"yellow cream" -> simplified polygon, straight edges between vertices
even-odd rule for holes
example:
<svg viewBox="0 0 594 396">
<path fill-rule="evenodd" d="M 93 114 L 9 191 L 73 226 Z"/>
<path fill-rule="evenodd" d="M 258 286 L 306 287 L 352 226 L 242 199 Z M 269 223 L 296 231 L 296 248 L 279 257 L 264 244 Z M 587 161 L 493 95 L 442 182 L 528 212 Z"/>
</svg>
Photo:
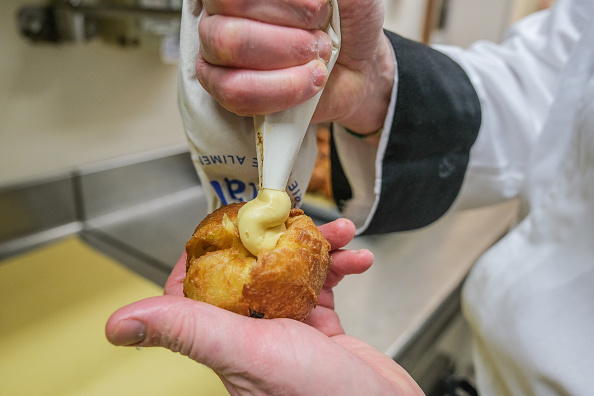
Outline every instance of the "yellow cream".
<svg viewBox="0 0 594 396">
<path fill-rule="evenodd" d="M 238 227 L 241 240 L 246 249 L 256 256 L 261 249 L 269 250 L 274 248 L 281 235 L 286 229 L 284 223 L 288 219 L 291 207 L 291 201 L 286 192 L 272 189 L 261 189 L 258 193 L 257 197 L 244 205 L 238 212 Z"/>
</svg>

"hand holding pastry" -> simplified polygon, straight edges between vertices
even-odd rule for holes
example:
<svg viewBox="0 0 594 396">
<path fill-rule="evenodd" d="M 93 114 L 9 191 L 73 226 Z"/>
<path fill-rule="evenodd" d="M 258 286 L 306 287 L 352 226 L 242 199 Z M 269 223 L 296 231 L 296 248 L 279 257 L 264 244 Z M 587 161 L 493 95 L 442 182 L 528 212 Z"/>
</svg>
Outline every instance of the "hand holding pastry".
<svg viewBox="0 0 594 396">
<path fill-rule="evenodd" d="M 255 244 L 244 246 L 238 226 L 238 216 L 250 203 L 228 205 L 215 210 L 200 223 L 186 246 L 187 258 L 187 275 L 184 282 L 184 293 L 187 297 L 212 304 L 243 315 L 267 319 L 280 317 L 304 320 L 315 306 L 330 267 L 329 244 L 309 217 L 298 209 L 292 209 L 287 219 L 281 224 L 282 230 L 277 226 L 269 243 L 259 247 Z M 247 229 L 243 232 L 255 234 L 256 230 Z M 245 221 L 256 223 L 255 219 L 249 218 Z"/>
<path fill-rule="evenodd" d="M 303 395 L 323 394 L 358 395 L 421 395 L 422 392 L 407 373 L 391 359 L 363 342 L 345 335 L 333 310 L 332 289 L 344 275 L 363 272 L 370 266 L 373 258 L 369 251 L 341 250 L 354 236 L 354 226 L 349 220 L 341 219 L 319 228 L 331 245 L 333 265 L 320 296 L 319 304 L 305 322 L 315 327 L 290 319 L 261 320 L 238 315 L 214 306 L 183 297 L 183 280 L 185 276 L 186 258 L 184 254 L 172 272 L 164 292 L 168 295 L 146 299 L 120 309 L 111 316 L 106 327 L 106 335 L 112 344 L 149 347 L 160 346 L 180 353 L 215 370 L 231 395 L 276 395 L 280 394 Z"/>
</svg>

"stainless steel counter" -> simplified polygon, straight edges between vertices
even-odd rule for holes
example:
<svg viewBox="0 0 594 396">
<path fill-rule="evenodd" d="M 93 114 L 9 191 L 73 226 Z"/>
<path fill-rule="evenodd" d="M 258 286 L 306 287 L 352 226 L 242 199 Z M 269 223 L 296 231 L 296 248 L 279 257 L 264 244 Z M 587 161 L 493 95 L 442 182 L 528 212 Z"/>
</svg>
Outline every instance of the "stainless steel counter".
<svg viewBox="0 0 594 396">
<path fill-rule="evenodd" d="M 432 330 L 428 326 L 437 324 L 440 315 L 446 318 L 454 313 L 457 307 L 460 287 L 471 266 L 482 253 L 505 233 L 513 220 L 515 211 L 515 202 L 510 202 L 499 206 L 451 214 L 430 226 L 420 230 L 380 236 L 357 237 L 348 247 L 355 249 L 367 248 L 374 253 L 375 259 L 372 268 L 363 274 L 345 278 L 336 290 L 337 311 L 347 332 L 366 341 L 391 356 L 403 355 L 404 351 L 418 336 Z"/>
<path fill-rule="evenodd" d="M 81 168 L 45 180 L 0 188 L 0 259 L 76 232 L 88 243 L 115 258 L 133 270 L 162 285 L 195 227 L 206 214 L 205 198 L 185 147 L 181 146 Z M 459 312 L 459 289 L 468 271 L 479 255 L 506 232 L 514 217 L 514 202 L 493 207 L 451 214 L 423 230 L 379 236 L 358 237 L 348 246 L 354 249 L 367 248 L 375 254 L 375 263 L 367 273 L 345 278 L 336 289 L 335 297 L 337 309 L 346 332 L 363 340 L 406 365 L 414 363 Z M 309 204 L 304 208 L 319 223 L 332 219 L 337 213 Z"/>
</svg>

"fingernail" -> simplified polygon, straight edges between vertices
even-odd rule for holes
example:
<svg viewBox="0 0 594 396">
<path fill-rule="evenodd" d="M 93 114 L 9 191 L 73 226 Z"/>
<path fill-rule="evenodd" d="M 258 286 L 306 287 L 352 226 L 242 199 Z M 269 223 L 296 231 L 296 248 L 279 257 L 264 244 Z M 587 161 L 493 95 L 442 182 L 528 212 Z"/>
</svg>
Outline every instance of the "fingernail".
<svg viewBox="0 0 594 396">
<path fill-rule="evenodd" d="M 146 326 L 141 322 L 137 320 L 133 319 L 128 319 L 120 322 L 110 336 L 109 341 L 115 345 L 124 346 L 136 344 L 141 342 L 145 339 L 146 335 Z"/>
<path fill-rule="evenodd" d="M 313 72 L 313 81 L 314 85 L 318 86 L 322 86 L 326 83 L 327 77 L 327 69 L 325 65 L 324 64 L 320 62 L 320 64 L 316 66 Z"/>
<path fill-rule="evenodd" d="M 319 58 L 324 60 L 327 64 L 329 62 L 332 52 L 332 43 L 330 39 L 327 35 L 323 34 L 321 34 L 318 38 L 317 46 L 318 48 L 318 54 Z"/>
<path fill-rule="evenodd" d="M 367 249 L 361 249 L 356 251 L 356 252 L 358 255 L 362 255 L 369 256 L 373 261 L 374 257 L 373 252 Z"/>
</svg>

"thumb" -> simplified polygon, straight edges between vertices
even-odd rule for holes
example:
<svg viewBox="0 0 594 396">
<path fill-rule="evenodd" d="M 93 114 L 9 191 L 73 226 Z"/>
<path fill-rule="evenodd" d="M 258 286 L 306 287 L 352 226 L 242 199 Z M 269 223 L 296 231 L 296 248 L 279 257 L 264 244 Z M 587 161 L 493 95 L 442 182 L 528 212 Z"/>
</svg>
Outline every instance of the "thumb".
<svg viewBox="0 0 594 396">
<path fill-rule="evenodd" d="M 106 337 L 113 345 L 124 346 L 163 347 L 187 356 L 216 370 L 227 370 L 233 363 L 230 358 L 235 355 L 236 351 L 250 349 L 250 344 L 244 335 L 254 331 L 248 328 L 254 326 L 254 319 L 238 315 L 204 303 L 177 296 L 158 296 L 139 301 L 124 307 L 112 314 L 106 325 Z"/>
</svg>

